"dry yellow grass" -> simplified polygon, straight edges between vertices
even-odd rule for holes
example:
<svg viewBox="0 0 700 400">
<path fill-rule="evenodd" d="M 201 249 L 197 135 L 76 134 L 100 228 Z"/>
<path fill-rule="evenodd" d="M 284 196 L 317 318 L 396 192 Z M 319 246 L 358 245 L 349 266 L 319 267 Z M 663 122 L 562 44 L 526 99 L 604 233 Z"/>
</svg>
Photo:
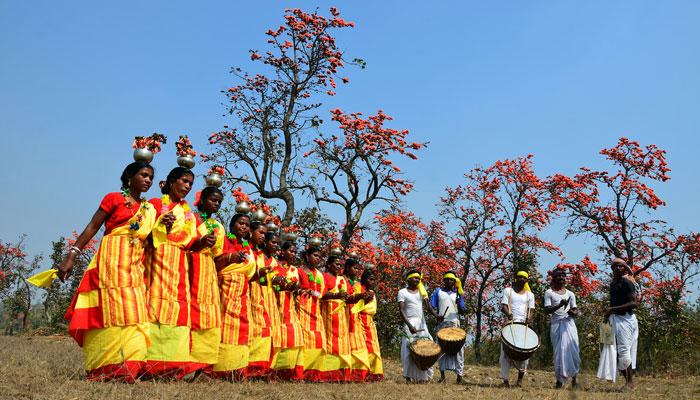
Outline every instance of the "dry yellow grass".
<svg viewBox="0 0 700 400">
<path fill-rule="evenodd" d="M 402 382 L 399 362 L 386 360 L 386 382 L 372 384 L 336 384 L 266 383 L 256 382 L 235 384 L 206 379 L 193 383 L 176 382 L 172 383 L 141 382 L 134 385 L 88 382 L 83 380 L 80 349 L 69 337 L 0 337 L 0 398 L 21 399 L 198 399 L 311 399 L 320 400 L 343 399 L 409 399 L 431 400 L 440 398 L 499 399 L 616 399 L 663 398 L 667 399 L 700 398 L 700 379 L 696 377 L 679 378 L 639 377 L 637 389 L 631 393 L 620 393 L 621 383 L 613 384 L 598 381 L 591 373 L 583 373 L 580 378 L 582 389 L 576 391 L 552 389 L 554 381 L 552 371 L 531 371 L 526 377 L 524 388 L 503 389 L 499 387 L 498 368 L 467 366 L 465 370 L 466 385 L 444 384 L 407 385 Z M 455 381 L 452 374 L 447 381 Z"/>
</svg>

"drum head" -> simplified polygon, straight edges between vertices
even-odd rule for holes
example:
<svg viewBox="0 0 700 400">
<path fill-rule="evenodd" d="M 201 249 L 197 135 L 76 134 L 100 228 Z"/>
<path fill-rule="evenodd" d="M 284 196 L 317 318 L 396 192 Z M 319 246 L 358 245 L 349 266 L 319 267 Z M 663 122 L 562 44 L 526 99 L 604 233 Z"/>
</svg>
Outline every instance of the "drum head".
<svg viewBox="0 0 700 400">
<path fill-rule="evenodd" d="M 514 324 L 509 324 L 503 327 L 501 331 L 501 336 L 503 340 L 513 347 L 520 349 L 527 350 L 536 348 L 539 344 L 539 339 L 537 334 L 529 327 L 523 324 L 513 323 Z"/>
</svg>

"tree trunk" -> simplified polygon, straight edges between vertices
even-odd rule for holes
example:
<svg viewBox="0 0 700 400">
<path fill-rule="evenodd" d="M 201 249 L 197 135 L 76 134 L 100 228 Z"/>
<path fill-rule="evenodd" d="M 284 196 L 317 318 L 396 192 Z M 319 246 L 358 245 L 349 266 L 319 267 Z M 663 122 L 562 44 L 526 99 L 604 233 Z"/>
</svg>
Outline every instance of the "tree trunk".
<svg viewBox="0 0 700 400">
<path fill-rule="evenodd" d="M 480 288 L 477 297 L 477 302 L 475 311 L 476 317 L 475 335 L 474 342 L 474 350 L 475 360 L 477 364 L 481 364 L 481 337 L 482 317 L 483 299 L 482 301 L 483 288 Z"/>
</svg>

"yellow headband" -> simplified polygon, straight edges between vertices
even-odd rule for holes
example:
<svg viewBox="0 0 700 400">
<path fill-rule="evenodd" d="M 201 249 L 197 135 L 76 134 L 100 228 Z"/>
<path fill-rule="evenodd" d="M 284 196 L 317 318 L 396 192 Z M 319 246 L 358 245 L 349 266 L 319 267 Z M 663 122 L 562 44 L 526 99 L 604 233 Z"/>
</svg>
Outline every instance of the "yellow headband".
<svg viewBox="0 0 700 400">
<path fill-rule="evenodd" d="M 520 276 L 526 278 L 524 279 L 529 279 L 529 276 L 527 272 L 521 270 L 516 273 L 516 276 Z M 531 292 L 528 282 L 527 281 L 524 285 L 524 287 L 525 291 L 530 292 Z"/>
<path fill-rule="evenodd" d="M 455 281 L 455 285 L 457 289 L 458 294 L 461 295 L 463 294 L 463 289 L 462 284 L 460 279 L 458 279 L 454 273 L 449 272 L 443 275 L 443 279 L 452 279 Z"/>
<path fill-rule="evenodd" d="M 426 291 L 425 287 L 422 282 L 422 274 L 416 273 L 410 273 L 406 278 L 406 279 L 417 278 L 419 279 L 419 282 L 417 288 L 422 298 L 427 298 L 428 296 L 427 289 Z"/>
</svg>

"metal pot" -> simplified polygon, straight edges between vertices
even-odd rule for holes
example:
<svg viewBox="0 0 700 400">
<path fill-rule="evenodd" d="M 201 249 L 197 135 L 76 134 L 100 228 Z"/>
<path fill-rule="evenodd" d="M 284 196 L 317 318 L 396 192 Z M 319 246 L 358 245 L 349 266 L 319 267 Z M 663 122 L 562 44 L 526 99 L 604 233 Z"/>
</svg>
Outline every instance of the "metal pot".
<svg viewBox="0 0 700 400">
<path fill-rule="evenodd" d="M 145 148 L 136 148 L 134 151 L 133 156 L 134 160 L 138 162 L 139 161 L 147 163 L 151 162 L 154 156 L 154 154 L 149 150 Z"/>
<path fill-rule="evenodd" d="M 293 232 L 287 232 L 283 234 L 283 241 L 295 242 L 297 239 L 297 234 Z"/>
<path fill-rule="evenodd" d="M 247 214 L 250 212 L 250 208 L 247 202 L 243 201 L 242 201 L 236 205 L 235 210 L 237 214 Z"/>
<path fill-rule="evenodd" d="M 217 173 L 212 173 L 205 177 L 205 181 L 207 185 L 208 186 L 219 187 L 223 184 L 223 180 L 221 175 Z"/>
<path fill-rule="evenodd" d="M 268 232 L 275 232 L 278 230 L 278 226 L 275 224 L 271 222 L 266 225 L 267 231 Z"/>
<path fill-rule="evenodd" d="M 322 243 L 322 242 L 321 238 L 317 237 L 312 237 L 309 241 L 308 243 L 310 247 L 320 247 Z"/>
<path fill-rule="evenodd" d="M 192 169 L 195 165 L 195 161 L 193 157 L 188 155 L 184 156 L 179 156 L 177 159 L 177 164 L 185 168 Z"/>
<path fill-rule="evenodd" d="M 338 247 L 335 247 L 330 250 L 330 255 L 333 256 L 338 257 L 342 256 L 342 249 Z"/>
<path fill-rule="evenodd" d="M 267 216 L 264 211 L 260 208 L 259 208 L 253 213 L 252 218 L 254 220 L 263 222 L 266 218 Z"/>
</svg>

